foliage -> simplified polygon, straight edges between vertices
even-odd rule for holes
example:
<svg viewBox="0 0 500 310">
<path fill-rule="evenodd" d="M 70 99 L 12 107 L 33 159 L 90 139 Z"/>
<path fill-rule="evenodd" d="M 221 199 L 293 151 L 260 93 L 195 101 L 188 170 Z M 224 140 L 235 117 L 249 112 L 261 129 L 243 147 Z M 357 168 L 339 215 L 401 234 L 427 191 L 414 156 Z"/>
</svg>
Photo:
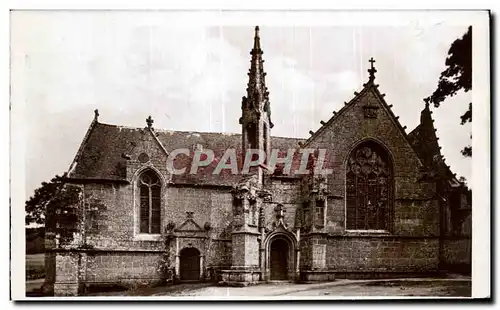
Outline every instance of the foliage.
<svg viewBox="0 0 500 310">
<path fill-rule="evenodd" d="M 44 253 L 45 251 L 45 232 L 44 227 L 40 227 L 36 228 L 26 228 L 26 254 L 31 254 Z"/>
<path fill-rule="evenodd" d="M 170 250 L 171 244 L 173 237 L 171 233 L 166 233 L 162 235 L 163 243 L 165 247 L 163 254 L 158 263 L 157 271 L 158 271 L 161 277 L 163 284 L 174 281 L 175 277 L 175 273 L 172 261 L 170 255 Z"/>
<path fill-rule="evenodd" d="M 57 175 L 49 181 L 51 182 L 42 182 L 41 186 L 35 190 L 34 194 L 26 203 L 26 209 L 25 224 L 27 225 L 34 224 L 47 225 L 45 216 L 47 210 L 54 210 L 57 208 L 62 208 L 74 205 L 79 202 L 80 194 L 81 190 L 77 187 L 71 186 L 64 186 L 64 176 Z M 63 212 L 65 215 L 67 212 Z"/>
<path fill-rule="evenodd" d="M 460 89 L 468 93 L 472 88 L 472 28 L 470 25 L 467 31 L 462 37 L 455 40 L 452 44 L 448 52 L 448 56 L 445 63 L 446 69 L 441 73 L 437 87 L 433 94 L 424 100 L 429 101 L 437 108 L 446 98 L 455 96 Z M 461 117 L 461 124 L 463 125 L 468 122 L 472 122 L 472 103 L 469 103 L 468 109 Z M 468 157 L 472 156 L 472 147 L 469 145 L 461 151 L 462 155 Z"/>
</svg>

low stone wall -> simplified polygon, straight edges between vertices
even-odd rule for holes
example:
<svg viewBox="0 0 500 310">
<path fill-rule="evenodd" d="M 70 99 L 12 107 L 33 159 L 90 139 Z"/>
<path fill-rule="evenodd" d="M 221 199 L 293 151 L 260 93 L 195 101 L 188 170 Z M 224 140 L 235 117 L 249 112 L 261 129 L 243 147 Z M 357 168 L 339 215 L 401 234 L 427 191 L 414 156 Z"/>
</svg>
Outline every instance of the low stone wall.
<svg viewBox="0 0 500 310">
<path fill-rule="evenodd" d="M 89 252 L 87 255 L 87 267 L 84 281 L 87 283 L 129 283 L 146 284 L 161 280 L 161 275 L 159 269 L 159 262 L 163 253 L 153 252 Z"/>
<path fill-rule="evenodd" d="M 386 237 L 335 237 L 326 239 L 324 244 L 325 250 L 326 269 L 338 272 L 401 272 L 413 273 L 431 272 L 438 269 L 439 259 L 439 242 L 438 238 L 417 238 L 395 237 L 390 236 Z M 312 246 L 322 246 L 320 244 Z"/>
<path fill-rule="evenodd" d="M 175 268 L 171 267 L 171 279 L 165 279 L 160 271 L 159 262 L 164 252 L 156 251 L 106 251 L 84 250 L 76 250 L 72 251 L 52 251 L 48 254 L 50 258 L 45 270 L 49 270 L 56 275 L 51 281 L 46 281 L 45 289 L 49 295 L 62 296 L 74 296 L 84 294 L 89 287 L 110 286 L 130 287 L 155 284 L 162 282 L 174 282 Z M 223 268 L 228 270 L 229 266 L 212 266 L 205 268 L 203 273 L 205 277 L 200 281 L 212 281 L 216 283 L 223 280 Z M 259 280 L 260 273 L 246 271 L 245 279 L 249 279 L 250 282 Z"/>
<path fill-rule="evenodd" d="M 222 280 L 219 284 L 222 285 L 230 285 L 245 286 L 250 284 L 254 284 L 258 283 L 261 277 L 261 273 L 260 270 L 245 269 L 237 270 L 221 270 Z"/>
<path fill-rule="evenodd" d="M 137 285 L 145 285 L 157 282 L 162 281 L 162 276 L 159 271 L 159 263 L 162 253 L 160 252 L 135 252 L 113 251 L 55 251 L 50 254 L 55 257 L 50 265 L 46 266 L 46 270 L 55 270 L 55 277 L 53 285 L 53 294 L 56 296 L 73 296 L 82 294 L 90 285 L 115 284 L 127 287 Z"/>
<path fill-rule="evenodd" d="M 449 237 L 447 238 L 445 237 L 442 243 L 442 256 L 440 264 L 440 268 L 449 271 L 465 273 L 471 273 L 471 267 L 472 245 L 470 237 L 457 237 L 453 238 Z"/>
<path fill-rule="evenodd" d="M 334 281 L 337 274 L 333 271 L 319 271 L 305 270 L 307 271 L 302 271 L 300 277 L 301 281 L 309 282 L 322 281 Z"/>
</svg>

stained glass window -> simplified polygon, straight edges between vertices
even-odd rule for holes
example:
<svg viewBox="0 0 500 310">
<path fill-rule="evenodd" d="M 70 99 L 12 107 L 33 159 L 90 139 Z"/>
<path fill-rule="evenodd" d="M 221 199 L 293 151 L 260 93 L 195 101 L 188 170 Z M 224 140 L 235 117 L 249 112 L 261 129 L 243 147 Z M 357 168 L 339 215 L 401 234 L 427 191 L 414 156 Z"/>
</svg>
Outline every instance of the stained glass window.
<svg viewBox="0 0 500 310">
<path fill-rule="evenodd" d="M 157 175 L 152 170 L 148 170 L 141 175 L 138 182 L 140 199 L 140 233 L 155 234 L 160 234 L 161 220 L 161 183 Z"/>
<path fill-rule="evenodd" d="M 393 184 L 392 180 L 393 176 L 392 164 L 387 152 L 379 145 L 373 142 L 367 142 L 356 148 L 350 155 L 347 163 L 346 182 L 346 207 L 347 209 L 346 228 L 350 230 L 391 230 L 392 212 L 392 200 Z"/>
</svg>

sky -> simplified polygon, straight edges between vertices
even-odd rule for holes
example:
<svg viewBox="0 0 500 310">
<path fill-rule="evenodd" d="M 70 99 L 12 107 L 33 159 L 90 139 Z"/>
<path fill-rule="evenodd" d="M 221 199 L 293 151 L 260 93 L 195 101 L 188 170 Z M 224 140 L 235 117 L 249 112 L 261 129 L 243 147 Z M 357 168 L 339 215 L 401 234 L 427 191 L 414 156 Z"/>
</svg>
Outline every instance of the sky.
<svg viewBox="0 0 500 310">
<path fill-rule="evenodd" d="M 22 112 L 22 129 L 25 150 L 26 198 L 42 183 L 68 169 L 94 116 L 94 109 L 99 109 L 99 122 L 127 126 L 144 127 L 150 114 L 157 129 L 240 133 L 241 97 L 245 95 L 255 24 L 228 23 L 221 19 L 219 23 L 174 22 L 181 19 L 170 12 L 76 11 L 15 11 L 11 16 L 11 105 Z M 402 25 L 383 24 L 367 25 L 361 23 L 307 25 L 303 23 L 273 24 L 260 23 L 260 31 L 267 85 L 269 89 L 273 124 L 272 135 L 308 138 L 309 130 L 317 131 L 321 120 L 326 121 L 360 90 L 368 78 L 369 57 L 376 59 L 376 82 L 402 125 L 407 127 L 407 134 L 418 125 L 425 98 L 435 90 L 440 73 L 444 70 L 446 57 L 450 44 L 466 32 L 468 24 L 447 23 L 446 19 L 432 24 L 409 20 Z M 462 156 L 459 151 L 470 142 L 471 125 L 460 126 L 460 118 L 471 100 L 471 93 L 461 93 L 447 100 L 433 114 L 440 144 L 447 163 L 456 174 L 471 179 L 471 160 Z"/>
</svg>

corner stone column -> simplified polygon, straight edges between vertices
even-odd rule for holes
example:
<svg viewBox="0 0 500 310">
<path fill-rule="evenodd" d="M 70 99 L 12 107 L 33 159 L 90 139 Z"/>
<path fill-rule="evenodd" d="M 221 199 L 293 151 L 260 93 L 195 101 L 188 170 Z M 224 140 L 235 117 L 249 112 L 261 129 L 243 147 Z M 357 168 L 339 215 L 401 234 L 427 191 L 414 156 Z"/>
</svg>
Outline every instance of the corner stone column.
<svg viewBox="0 0 500 310">
<path fill-rule="evenodd" d="M 179 246 L 179 238 L 177 237 L 175 237 L 176 246 L 175 247 L 175 273 L 174 280 L 177 281 L 175 282 L 180 281 L 180 265 Z"/>
<path fill-rule="evenodd" d="M 250 206 L 252 197 L 248 197 L 248 195 L 241 195 L 241 204 L 234 207 L 235 228 L 232 233 L 232 265 L 230 270 L 222 270 L 223 283 L 227 285 L 236 286 L 245 286 L 250 284 L 254 284 L 260 280 L 261 276 L 260 246 L 259 239 L 260 233 L 257 226 L 252 224 L 252 219 L 250 215 L 251 210 Z M 253 200 L 257 208 L 260 208 L 260 200 Z"/>
<path fill-rule="evenodd" d="M 79 253 L 72 252 L 66 251 L 68 252 L 55 252 L 55 261 L 56 275 L 55 282 L 53 288 L 54 292 L 54 296 L 77 296 L 79 291 L 79 259 L 80 261 Z"/>
</svg>

